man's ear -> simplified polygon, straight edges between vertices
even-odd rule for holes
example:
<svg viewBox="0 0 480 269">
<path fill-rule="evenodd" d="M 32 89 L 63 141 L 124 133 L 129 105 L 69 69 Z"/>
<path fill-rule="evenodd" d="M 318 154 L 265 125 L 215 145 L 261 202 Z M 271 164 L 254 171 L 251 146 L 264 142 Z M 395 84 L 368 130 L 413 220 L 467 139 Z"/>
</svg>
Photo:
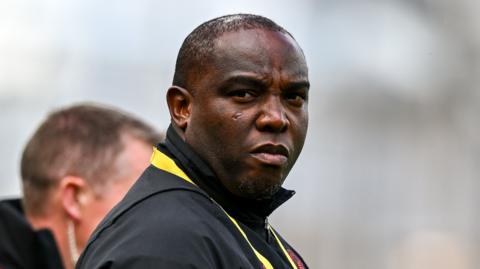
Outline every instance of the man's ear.
<svg viewBox="0 0 480 269">
<path fill-rule="evenodd" d="M 72 176 L 65 176 L 60 182 L 60 190 L 62 205 L 64 211 L 69 217 L 75 221 L 79 221 L 82 216 L 82 211 L 81 209 L 82 205 L 85 201 L 85 192 L 87 184 L 83 178 Z"/>
<path fill-rule="evenodd" d="M 172 120 L 180 129 L 184 130 L 187 128 L 191 113 L 192 100 L 192 96 L 190 92 L 183 88 L 177 86 L 173 86 L 168 89 L 166 99 L 167 97 L 167 102 Z"/>
</svg>

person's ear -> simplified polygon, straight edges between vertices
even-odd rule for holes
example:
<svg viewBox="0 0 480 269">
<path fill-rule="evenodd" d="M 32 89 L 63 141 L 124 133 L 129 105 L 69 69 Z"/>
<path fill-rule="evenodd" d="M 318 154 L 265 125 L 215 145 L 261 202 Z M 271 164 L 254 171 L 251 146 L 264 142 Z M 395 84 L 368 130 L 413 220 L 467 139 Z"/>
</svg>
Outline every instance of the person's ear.
<svg viewBox="0 0 480 269">
<path fill-rule="evenodd" d="M 65 212 L 72 220 L 77 221 L 81 220 L 82 214 L 82 205 L 85 201 L 85 192 L 87 184 L 83 178 L 72 176 L 65 176 L 60 182 L 60 189 L 62 206 Z"/>
<path fill-rule="evenodd" d="M 187 128 L 191 113 L 192 100 L 192 96 L 190 92 L 183 88 L 177 86 L 173 86 L 168 89 L 166 99 L 167 97 L 167 102 L 169 109 L 171 117 L 176 126 L 183 130 Z"/>
</svg>

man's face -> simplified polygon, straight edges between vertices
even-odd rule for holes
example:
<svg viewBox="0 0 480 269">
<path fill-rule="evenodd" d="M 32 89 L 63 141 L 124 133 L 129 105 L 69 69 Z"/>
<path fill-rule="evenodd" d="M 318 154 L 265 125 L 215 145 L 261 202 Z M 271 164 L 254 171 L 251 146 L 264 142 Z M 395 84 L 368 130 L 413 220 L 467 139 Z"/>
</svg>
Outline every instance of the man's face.
<svg viewBox="0 0 480 269">
<path fill-rule="evenodd" d="M 279 189 L 300 153 L 304 143 L 308 124 L 307 100 L 309 87 L 307 66 L 302 52 L 297 43 L 289 36 L 282 33 L 257 29 L 227 33 L 218 38 L 215 43 L 213 58 L 206 68 L 204 76 L 192 83 L 193 87 L 192 109 L 185 132 L 185 140 L 212 168 L 221 182 L 231 193 L 245 198 L 260 199 L 269 197 Z"/>
</svg>

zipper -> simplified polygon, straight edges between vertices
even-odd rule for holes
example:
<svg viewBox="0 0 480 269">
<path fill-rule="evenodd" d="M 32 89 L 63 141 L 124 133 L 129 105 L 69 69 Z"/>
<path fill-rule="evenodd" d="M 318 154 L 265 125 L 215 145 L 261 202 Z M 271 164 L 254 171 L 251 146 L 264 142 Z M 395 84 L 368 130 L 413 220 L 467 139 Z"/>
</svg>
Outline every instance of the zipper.
<svg viewBox="0 0 480 269">
<path fill-rule="evenodd" d="M 264 221 L 264 227 L 266 234 L 266 240 L 269 245 L 271 242 L 271 235 L 269 225 L 268 218 L 266 217 Z"/>
</svg>

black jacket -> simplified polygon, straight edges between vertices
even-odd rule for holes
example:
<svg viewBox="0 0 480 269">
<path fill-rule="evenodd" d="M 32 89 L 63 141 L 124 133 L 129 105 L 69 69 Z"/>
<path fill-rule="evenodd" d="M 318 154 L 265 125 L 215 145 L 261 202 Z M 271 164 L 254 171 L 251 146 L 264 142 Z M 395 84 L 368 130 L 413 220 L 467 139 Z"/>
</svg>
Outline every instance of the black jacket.
<svg viewBox="0 0 480 269">
<path fill-rule="evenodd" d="M 96 229 L 78 263 L 77 268 L 91 269 L 100 268 L 255 268 L 264 268 L 246 240 L 218 204 L 237 221 L 255 248 L 277 269 L 292 268 L 272 234 L 265 228 L 266 218 L 273 210 L 292 196 L 293 192 L 282 189 L 270 200 L 260 203 L 233 197 L 217 180 L 209 168 L 180 138 L 171 127 L 167 133 L 166 142 L 158 146 L 160 151 L 169 156 L 198 186 L 192 184 L 174 175 L 159 169 L 151 165 L 134 185 L 123 200 L 113 209 Z M 282 238 L 281 240 L 286 249 L 299 268 L 307 268 L 300 256 Z"/>
<path fill-rule="evenodd" d="M 20 200 L 15 199 L 13 200 L 5 200 L 0 202 L 0 269 L 59 269 L 63 268 L 61 258 L 56 246 L 53 235 L 50 231 L 46 229 L 35 231 L 28 222 L 23 213 Z"/>
</svg>

